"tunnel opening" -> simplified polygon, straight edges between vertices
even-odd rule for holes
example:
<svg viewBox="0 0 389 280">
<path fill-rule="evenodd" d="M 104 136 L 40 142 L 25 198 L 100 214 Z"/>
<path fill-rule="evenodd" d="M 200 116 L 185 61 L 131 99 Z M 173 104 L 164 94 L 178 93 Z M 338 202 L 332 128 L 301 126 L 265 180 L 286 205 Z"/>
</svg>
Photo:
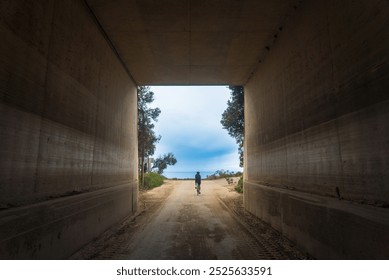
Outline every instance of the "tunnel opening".
<svg viewBox="0 0 389 280">
<path fill-rule="evenodd" d="M 227 86 L 153 86 L 149 88 L 155 95 L 155 99 L 149 107 L 155 107 L 160 109 L 161 113 L 155 125 L 155 134 L 161 136 L 151 160 L 161 155 L 169 153 L 173 153 L 177 160 L 177 164 L 167 167 L 162 174 L 169 179 L 178 178 L 176 179 L 193 178 L 196 171 L 200 171 L 203 178 L 215 174 L 217 170 L 222 170 L 230 172 L 241 172 L 242 168 L 239 165 L 238 147 L 235 141 L 221 125 L 222 114 L 227 108 L 227 102 L 230 98 L 231 93 Z"/>
</svg>

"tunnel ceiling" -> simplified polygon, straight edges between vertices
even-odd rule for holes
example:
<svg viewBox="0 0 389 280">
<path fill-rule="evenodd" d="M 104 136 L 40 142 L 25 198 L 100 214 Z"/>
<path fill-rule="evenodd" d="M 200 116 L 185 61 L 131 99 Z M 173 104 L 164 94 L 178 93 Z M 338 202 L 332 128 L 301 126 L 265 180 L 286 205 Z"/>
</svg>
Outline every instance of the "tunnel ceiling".
<svg viewBox="0 0 389 280">
<path fill-rule="evenodd" d="M 221 84 L 244 85 L 268 51 L 266 47 L 271 47 L 284 22 L 293 10 L 296 1 L 283 0 L 130 0 L 86 0 L 89 6 L 122 60 L 138 85 L 216 85 Z"/>
</svg>

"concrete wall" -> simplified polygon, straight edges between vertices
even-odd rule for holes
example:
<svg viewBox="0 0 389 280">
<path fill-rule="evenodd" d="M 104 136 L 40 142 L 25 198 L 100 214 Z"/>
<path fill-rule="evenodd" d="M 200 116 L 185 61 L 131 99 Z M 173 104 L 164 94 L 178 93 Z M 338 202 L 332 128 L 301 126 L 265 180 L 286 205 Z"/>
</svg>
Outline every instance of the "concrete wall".
<svg viewBox="0 0 389 280">
<path fill-rule="evenodd" d="M 122 66 L 97 26 L 83 1 L 53 1 L 4 0 L 0 4 L 0 89 L 0 258 L 64 258 L 116 222 L 136 210 L 137 192 L 137 167 L 136 87 Z"/>
<path fill-rule="evenodd" d="M 323 258 L 389 258 L 389 99 L 388 91 L 389 87 L 389 5 L 387 1 L 338 1 L 325 1 L 305 1 L 287 21 L 264 61 L 260 63 L 257 70 L 245 87 L 246 125 L 245 200 L 246 208 L 272 225 L 316 257 Z"/>
</svg>

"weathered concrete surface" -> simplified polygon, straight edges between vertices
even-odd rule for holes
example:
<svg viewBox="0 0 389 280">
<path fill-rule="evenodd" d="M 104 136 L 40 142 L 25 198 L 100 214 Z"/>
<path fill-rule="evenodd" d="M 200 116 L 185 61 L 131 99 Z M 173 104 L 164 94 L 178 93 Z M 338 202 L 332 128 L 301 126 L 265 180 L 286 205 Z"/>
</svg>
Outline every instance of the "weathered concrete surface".
<svg viewBox="0 0 389 280">
<path fill-rule="evenodd" d="M 137 161 L 136 90 L 135 86 L 101 33 L 83 1 L 10 1 L 0 2 L 0 32 L 2 40 L 0 48 L 0 205 L 2 209 L 0 221 L 0 258 L 64 258 L 104 230 L 136 209 L 137 175 L 136 165 Z M 97 196 L 110 198 L 93 206 L 88 203 Z M 83 192 L 86 203 L 80 203 L 78 194 Z M 120 184 L 121 190 L 120 194 L 115 190 Z M 67 201 L 68 205 L 61 205 L 60 201 Z M 103 194 L 95 191 L 105 189 Z M 19 209 L 14 206 L 24 206 Z"/>
<path fill-rule="evenodd" d="M 137 83 L 142 85 L 161 85 L 224 84 L 240 85 L 245 84 L 251 74 L 255 69 L 259 60 L 267 53 L 266 46 L 271 45 L 285 20 L 294 12 L 294 7 L 301 1 L 295 0 L 275 0 L 269 1 L 247 0 L 243 1 L 229 0 L 182 0 L 178 1 L 164 0 L 121 0 L 117 1 L 103 0 L 86 0 L 92 9 L 126 64 Z"/>
<path fill-rule="evenodd" d="M 125 184 L 91 192 L 50 200 L 36 204 L 13 208 L 6 211 L 1 211 L 0 214 L 1 229 L 0 234 L 0 257 L 8 259 L 64 259 L 71 255 L 78 249 L 106 230 L 123 217 L 127 216 L 131 213 L 128 209 L 132 198 L 132 189 L 136 187 L 135 185 Z"/>
<path fill-rule="evenodd" d="M 249 182 L 245 182 L 245 207 L 258 217 L 272 226 L 289 239 L 295 242 L 319 259 L 388 259 L 389 229 L 389 210 L 382 208 L 359 204 L 333 198 L 266 186 Z"/>
<path fill-rule="evenodd" d="M 387 218 L 389 199 L 389 63 L 389 5 L 387 1 L 305 1 L 288 22 L 267 56 L 245 88 L 246 131 L 245 194 L 247 209 L 266 220 L 292 239 L 304 246 L 312 255 L 322 258 L 389 258 L 389 240 L 380 236 L 388 236 L 389 230 L 387 222 L 379 223 L 373 219 L 375 210 L 378 218 L 384 211 Z M 291 204 L 290 195 L 284 195 L 284 188 L 307 194 L 322 196 L 322 202 L 318 205 L 308 199 L 297 199 L 297 194 Z M 347 202 L 361 203 L 358 212 Z M 333 198 L 341 199 L 335 209 L 332 205 Z M 370 214 L 366 217 L 362 215 L 365 207 Z M 357 250 L 357 245 L 362 247 L 362 251 Z"/>
</svg>

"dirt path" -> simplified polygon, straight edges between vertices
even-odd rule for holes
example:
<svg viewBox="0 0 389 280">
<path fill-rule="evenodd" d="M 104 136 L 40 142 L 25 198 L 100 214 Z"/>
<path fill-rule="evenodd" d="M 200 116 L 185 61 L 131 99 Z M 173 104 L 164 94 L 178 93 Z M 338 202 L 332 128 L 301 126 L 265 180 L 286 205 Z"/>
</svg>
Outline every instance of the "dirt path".
<svg viewBox="0 0 389 280">
<path fill-rule="evenodd" d="M 105 233 L 98 239 L 91 243 L 73 256 L 72 259 L 210 259 L 302 259 L 307 257 L 294 247 L 294 245 L 268 226 L 244 210 L 242 204 L 242 196 L 234 191 L 232 187 L 227 185 L 226 180 L 217 180 L 213 181 L 203 181 L 201 195 L 196 196 L 193 181 L 168 181 L 163 186 L 140 194 L 140 209 L 137 215 L 128 219 Z"/>
</svg>

